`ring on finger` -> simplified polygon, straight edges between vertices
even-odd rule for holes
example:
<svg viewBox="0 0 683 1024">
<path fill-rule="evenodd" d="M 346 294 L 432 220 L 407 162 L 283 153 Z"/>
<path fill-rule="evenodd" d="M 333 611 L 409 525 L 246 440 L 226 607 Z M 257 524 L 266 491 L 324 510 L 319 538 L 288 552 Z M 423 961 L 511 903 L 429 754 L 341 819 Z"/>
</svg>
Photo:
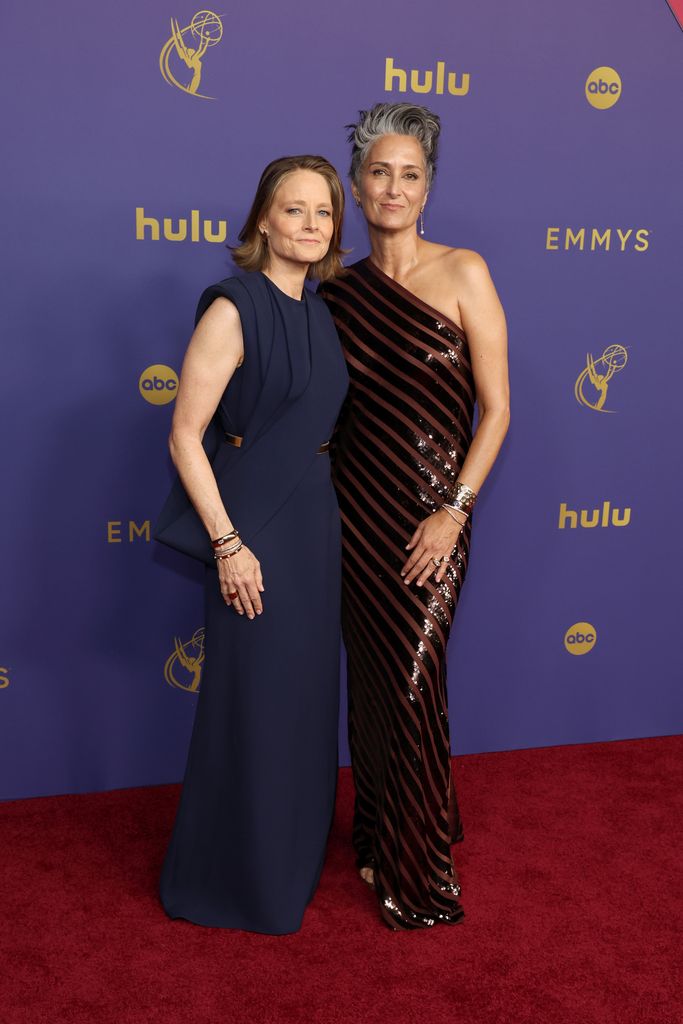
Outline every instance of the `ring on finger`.
<svg viewBox="0 0 683 1024">
<path fill-rule="evenodd" d="M 442 558 L 433 557 L 432 560 L 433 564 L 437 567 L 440 566 L 441 562 L 442 562 Z"/>
<path fill-rule="evenodd" d="M 228 597 L 231 601 L 239 597 L 238 592 L 233 592 L 235 593 L 230 593 L 229 592 Z"/>
</svg>

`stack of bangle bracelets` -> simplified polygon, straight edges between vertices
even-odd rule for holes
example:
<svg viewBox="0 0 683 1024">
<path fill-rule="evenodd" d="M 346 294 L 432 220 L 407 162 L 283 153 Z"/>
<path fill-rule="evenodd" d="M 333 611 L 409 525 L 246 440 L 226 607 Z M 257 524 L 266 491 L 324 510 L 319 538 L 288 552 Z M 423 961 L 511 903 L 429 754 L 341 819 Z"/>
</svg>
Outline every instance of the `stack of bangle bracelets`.
<svg viewBox="0 0 683 1024">
<path fill-rule="evenodd" d="M 457 513 L 467 518 L 471 512 L 477 498 L 477 494 L 465 484 L 457 483 L 452 497 L 449 502 L 444 502 L 441 507 L 457 522 L 462 526 L 465 523 L 458 517 Z"/>
<path fill-rule="evenodd" d="M 212 548 L 214 549 L 214 560 L 220 560 L 232 557 L 244 546 L 237 530 L 233 529 L 230 533 L 211 541 Z"/>
<path fill-rule="evenodd" d="M 443 503 L 441 507 L 457 522 L 463 526 L 462 522 L 458 517 L 457 513 L 467 518 L 476 502 L 477 494 L 465 484 L 457 483 L 451 501 Z M 237 530 L 234 529 L 227 534 L 211 541 L 215 560 L 221 560 L 232 557 L 244 546 Z"/>
</svg>

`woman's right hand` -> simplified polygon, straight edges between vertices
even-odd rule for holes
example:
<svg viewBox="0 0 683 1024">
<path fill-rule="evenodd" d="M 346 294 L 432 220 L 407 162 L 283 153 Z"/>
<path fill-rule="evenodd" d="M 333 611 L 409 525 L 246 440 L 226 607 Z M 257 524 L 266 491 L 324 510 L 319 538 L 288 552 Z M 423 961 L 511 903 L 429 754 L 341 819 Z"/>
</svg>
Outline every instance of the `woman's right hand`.
<svg viewBox="0 0 683 1024">
<path fill-rule="evenodd" d="M 249 619 L 253 619 L 256 614 L 261 614 L 263 610 L 262 600 L 260 595 L 264 590 L 260 564 L 249 548 L 244 544 L 240 550 L 230 557 L 217 560 L 218 572 L 222 596 L 228 606 L 232 605 L 240 615 L 246 614 Z"/>
</svg>

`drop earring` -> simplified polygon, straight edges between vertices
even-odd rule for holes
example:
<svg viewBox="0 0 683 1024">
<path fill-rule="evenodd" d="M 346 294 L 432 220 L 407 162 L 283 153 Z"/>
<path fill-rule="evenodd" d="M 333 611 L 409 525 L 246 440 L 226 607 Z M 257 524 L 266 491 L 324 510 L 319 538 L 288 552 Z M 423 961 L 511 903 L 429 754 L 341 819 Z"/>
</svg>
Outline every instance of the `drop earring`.
<svg viewBox="0 0 683 1024">
<path fill-rule="evenodd" d="M 420 227 L 419 232 L 422 237 L 424 234 L 424 213 L 422 208 L 420 211 Z"/>
</svg>

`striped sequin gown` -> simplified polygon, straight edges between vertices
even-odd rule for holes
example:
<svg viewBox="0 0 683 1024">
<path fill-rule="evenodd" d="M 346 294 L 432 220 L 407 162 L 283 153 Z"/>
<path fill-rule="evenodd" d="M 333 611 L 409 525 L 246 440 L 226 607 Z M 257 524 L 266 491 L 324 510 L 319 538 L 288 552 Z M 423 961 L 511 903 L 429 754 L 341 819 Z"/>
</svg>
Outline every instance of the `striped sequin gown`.
<svg viewBox="0 0 683 1024">
<path fill-rule="evenodd" d="M 351 383 L 334 444 L 334 478 L 342 514 L 343 546 L 342 624 L 348 662 L 349 734 L 356 795 L 353 838 L 359 867 L 372 866 L 381 914 L 392 928 L 421 928 L 438 922 L 457 923 L 463 916 L 450 844 L 463 838 L 452 779 L 446 685 L 446 646 L 467 565 L 471 525 L 468 519 L 440 586 L 432 575 L 423 587 L 404 584 L 399 572 L 407 557 L 405 546 L 419 523 L 442 503 L 455 483 L 471 441 L 474 388 L 467 341 L 462 329 L 384 274 L 368 258 L 352 266 L 345 276 L 320 288 L 330 308 L 344 347 Z"/>
</svg>

